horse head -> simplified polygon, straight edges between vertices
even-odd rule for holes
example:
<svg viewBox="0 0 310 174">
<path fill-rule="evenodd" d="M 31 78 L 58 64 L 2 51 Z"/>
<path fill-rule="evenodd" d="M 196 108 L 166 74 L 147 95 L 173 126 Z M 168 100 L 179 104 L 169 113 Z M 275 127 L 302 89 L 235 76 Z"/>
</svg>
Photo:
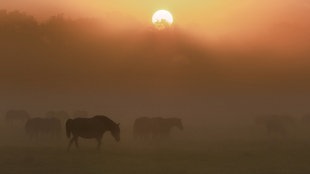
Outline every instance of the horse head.
<svg viewBox="0 0 310 174">
<path fill-rule="evenodd" d="M 115 123 L 115 127 L 114 125 L 112 129 L 111 128 L 111 133 L 113 137 L 114 137 L 117 142 L 121 141 L 120 140 L 120 123 L 116 124 Z"/>
<path fill-rule="evenodd" d="M 182 122 L 182 120 L 177 118 L 175 121 L 175 126 L 181 130 L 185 129 L 184 128 Z"/>
</svg>

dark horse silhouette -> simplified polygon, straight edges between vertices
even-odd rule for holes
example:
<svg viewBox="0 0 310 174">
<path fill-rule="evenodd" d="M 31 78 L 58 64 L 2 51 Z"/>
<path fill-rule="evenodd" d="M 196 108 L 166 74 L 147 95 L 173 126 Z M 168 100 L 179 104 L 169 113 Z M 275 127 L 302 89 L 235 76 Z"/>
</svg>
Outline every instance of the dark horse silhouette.
<svg viewBox="0 0 310 174">
<path fill-rule="evenodd" d="M 119 140 L 120 142 L 120 129 L 119 124 L 117 124 L 113 121 L 107 117 L 102 115 L 98 115 L 91 118 L 82 118 L 68 119 L 66 122 L 66 133 L 68 138 L 70 138 L 72 133 L 73 136 L 69 142 L 68 147 L 68 151 L 74 141 L 77 148 L 79 147 L 78 142 L 78 137 L 87 138 L 94 138 L 96 139 L 98 143 L 97 148 L 99 151 L 101 144 L 101 142 L 103 135 L 106 131 L 110 131 L 112 135 L 118 143 Z"/>
<path fill-rule="evenodd" d="M 137 139 L 160 139 L 169 138 L 171 130 L 173 127 L 177 127 L 178 129 L 183 130 L 183 125 L 181 119 L 177 118 L 168 118 L 156 117 L 152 118 L 144 117 L 140 117 L 135 120 L 134 127 L 134 138 Z"/>
</svg>

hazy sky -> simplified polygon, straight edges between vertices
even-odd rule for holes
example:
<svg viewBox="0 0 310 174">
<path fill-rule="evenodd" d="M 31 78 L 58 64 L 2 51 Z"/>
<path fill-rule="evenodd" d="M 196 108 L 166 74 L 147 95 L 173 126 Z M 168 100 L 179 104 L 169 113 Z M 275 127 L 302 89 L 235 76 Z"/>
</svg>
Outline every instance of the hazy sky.
<svg viewBox="0 0 310 174">
<path fill-rule="evenodd" d="M 131 91 L 149 90 L 157 95 L 162 89 L 169 92 L 177 89 L 181 97 L 186 89 L 190 96 L 199 89 L 197 93 L 206 93 L 213 87 L 222 92 L 237 89 L 242 92 L 245 88 L 262 89 L 288 89 L 293 94 L 301 88 L 308 92 L 310 73 L 309 69 L 310 25 L 310 0 L 172 0 L 168 1 L 160 0 L 116 0 L 112 1 L 98 0 L 0 0 L 0 9 L 5 9 L 9 11 L 18 10 L 41 19 L 46 19 L 53 15 L 61 13 L 68 17 L 93 17 L 109 21 L 112 28 L 118 25 L 123 26 L 132 25 L 138 27 L 143 26 L 143 31 L 124 33 L 115 38 L 110 38 L 110 33 L 103 33 L 103 40 L 89 44 L 69 38 L 71 45 L 65 49 L 61 47 L 64 42 L 48 43 L 49 39 L 63 39 L 60 31 L 55 30 L 57 38 L 52 35 L 54 30 L 44 29 L 46 36 L 35 33 L 35 39 L 28 35 L 22 35 L 13 39 L 8 38 L 8 42 L 2 42 L 6 46 L 12 41 L 10 49 L 2 50 L 7 56 L 0 60 L 3 61 L 0 76 L 7 89 L 16 89 L 10 93 L 15 95 L 17 90 L 24 94 L 34 94 L 26 91 L 38 91 L 46 85 L 48 89 L 61 88 L 61 85 L 53 82 L 59 82 L 69 89 L 73 86 L 83 91 L 83 85 L 97 97 L 96 89 L 103 90 L 105 94 L 108 83 L 114 91 L 115 86 L 126 86 L 126 95 Z M 151 25 L 151 16 L 157 9 L 165 9 L 170 10 L 174 17 L 175 25 L 182 31 L 171 38 L 159 37 L 145 30 L 145 26 Z M 205 42 L 197 47 L 196 40 L 188 36 L 194 33 L 206 36 Z M 20 41 L 30 41 L 39 38 L 38 43 L 24 44 Z M 70 31 L 80 33 L 78 29 L 69 25 Z M 121 90 L 116 90 L 118 96 L 122 95 Z M 42 41 L 46 42 L 53 46 L 45 46 Z M 90 39 L 92 32 L 87 32 Z M 27 92 L 22 92 L 21 87 Z"/>
<path fill-rule="evenodd" d="M 140 0 L 116 0 L 112 1 L 92 0 L 43 0 L 0 0 L 0 8 L 17 9 L 30 12 L 37 14 L 43 14 L 62 12 L 66 14 L 76 14 L 86 16 L 98 16 L 105 15 L 112 12 L 130 16 L 144 22 L 150 22 L 151 15 L 155 11 L 162 8 L 170 10 L 173 14 L 176 20 L 176 23 L 183 24 L 210 25 L 219 25 L 225 22 L 229 25 L 241 24 L 260 20 L 264 20 L 281 17 L 291 18 L 303 16 L 309 16 L 310 6 L 310 2 L 306 0 L 239 0 L 172 0 L 168 1 L 160 0 L 152 0 L 148 1 Z M 306 19 L 299 18 L 299 20 L 304 20 Z"/>
<path fill-rule="evenodd" d="M 62 13 L 70 17 L 95 17 L 108 19 L 112 25 L 125 26 L 131 25 L 136 26 L 151 25 L 151 17 L 154 12 L 159 9 L 167 9 L 171 11 L 174 17 L 175 25 L 184 28 L 188 31 L 193 31 L 197 34 L 207 36 L 209 40 L 219 40 L 232 41 L 236 40 L 242 44 L 246 44 L 255 40 L 255 44 L 261 42 L 262 46 L 269 42 L 269 38 L 274 41 L 277 41 L 276 45 L 285 43 L 298 42 L 298 47 L 304 43 L 308 42 L 310 33 L 310 1 L 304 0 L 212 0 L 172 0 L 168 1 L 160 0 L 152 0 L 148 1 L 140 0 L 116 0 L 112 1 L 92 0 L 28 0 L 0 0 L 0 8 L 12 10 L 20 10 L 43 19 L 55 14 Z M 262 41 L 256 41 L 258 39 Z"/>
</svg>

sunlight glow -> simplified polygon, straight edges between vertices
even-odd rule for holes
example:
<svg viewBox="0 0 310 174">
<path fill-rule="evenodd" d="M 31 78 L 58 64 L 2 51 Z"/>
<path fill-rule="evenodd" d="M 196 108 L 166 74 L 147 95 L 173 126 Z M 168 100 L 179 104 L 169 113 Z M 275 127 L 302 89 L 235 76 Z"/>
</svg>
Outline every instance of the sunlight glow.
<svg viewBox="0 0 310 174">
<path fill-rule="evenodd" d="M 152 17 L 152 22 L 157 28 L 161 29 L 169 27 L 171 24 L 172 26 L 173 21 L 173 17 L 171 13 L 169 11 L 165 10 L 159 10 L 155 12 Z"/>
</svg>

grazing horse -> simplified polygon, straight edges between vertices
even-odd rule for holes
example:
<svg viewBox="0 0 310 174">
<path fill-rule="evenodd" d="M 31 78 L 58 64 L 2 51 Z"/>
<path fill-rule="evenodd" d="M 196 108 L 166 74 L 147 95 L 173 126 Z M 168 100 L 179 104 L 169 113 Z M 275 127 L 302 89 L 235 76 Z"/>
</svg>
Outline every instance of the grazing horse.
<svg viewBox="0 0 310 174">
<path fill-rule="evenodd" d="M 161 139 L 168 138 L 170 137 L 170 133 L 172 128 L 176 127 L 181 130 L 183 130 L 183 125 L 181 119 L 177 118 L 166 118 L 158 117 L 150 118 L 146 117 L 136 118 L 134 125 L 134 138 L 137 139 L 147 139 L 151 138 L 152 139 L 156 139 L 160 138 Z"/>
<path fill-rule="evenodd" d="M 36 117 L 38 118 L 32 118 L 27 120 L 25 127 L 25 130 L 28 135 L 32 138 L 38 138 L 41 136 L 48 136 L 52 138 L 59 138 L 61 134 L 61 123 L 59 119 L 55 118 L 42 118 Z"/>
<path fill-rule="evenodd" d="M 69 150 L 73 142 L 74 142 L 77 148 L 78 148 L 78 137 L 87 138 L 94 138 L 96 139 L 98 143 L 97 147 L 98 151 L 100 148 L 101 142 L 103 135 L 106 131 L 110 131 L 112 135 L 118 143 L 119 140 L 120 142 L 120 129 L 119 124 L 117 124 L 113 121 L 107 117 L 102 115 L 98 115 L 91 118 L 82 118 L 68 119 L 66 122 L 66 133 L 68 138 L 70 138 L 72 133 L 72 137 L 69 142 L 67 151 L 68 150 Z"/>
<path fill-rule="evenodd" d="M 160 138 L 169 138 L 170 136 L 171 129 L 174 127 L 178 128 L 179 130 L 183 130 L 183 125 L 181 119 L 177 118 L 167 118 L 155 117 L 157 118 L 153 118 L 153 126 L 152 137 L 153 139 Z"/>
<path fill-rule="evenodd" d="M 133 130 L 134 138 L 137 139 L 149 139 L 152 133 L 152 119 L 147 117 L 140 117 L 135 120 Z"/>
<path fill-rule="evenodd" d="M 257 117 L 255 121 L 257 125 L 261 125 L 266 128 L 265 129 L 268 136 L 285 137 L 287 136 L 289 132 L 294 126 L 294 120 L 292 117 L 284 115 L 266 115 L 268 116 L 263 116 Z"/>
</svg>

